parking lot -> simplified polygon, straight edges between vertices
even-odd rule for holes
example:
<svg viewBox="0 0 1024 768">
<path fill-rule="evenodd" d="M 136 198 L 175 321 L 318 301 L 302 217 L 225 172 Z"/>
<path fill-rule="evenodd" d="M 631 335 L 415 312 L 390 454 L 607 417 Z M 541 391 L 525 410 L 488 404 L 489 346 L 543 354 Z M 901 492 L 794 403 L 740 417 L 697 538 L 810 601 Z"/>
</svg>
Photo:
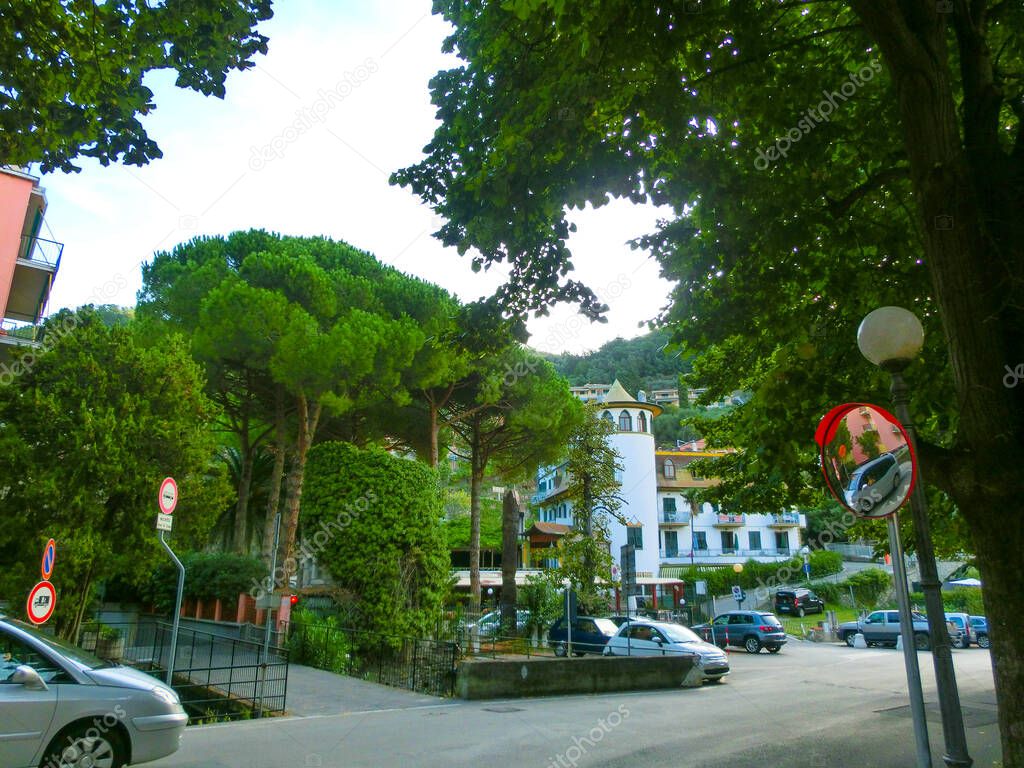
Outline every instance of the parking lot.
<svg viewBox="0 0 1024 768">
<path fill-rule="evenodd" d="M 487 702 L 465 702 L 439 699 L 401 708 L 360 708 L 352 702 L 339 702 L 338 714 L 285 718 L 189 728 L 180 752 L 155 764 L 164 768 L 295 768 L 392 765 L 441 766 L 519 765 L 554 766 L 699 766 L 707 768 L 755 765 L 828 766 L 866 765 L 899 768 L 913 764 L 913 742 L 902 654 L 889 648 L 852 649 L 842 645 L 790 641 L 779 654 L 730 652 L 733 672 L 723 684 L 683 690 Z M 977 766 L 991 766 L 1000 753 L 989 651 L 973 648 L 953 652 L 971 752 Z M 942 739 L 930 653 L 920 653 L 935 764 L 941 764 Z"/>
</svg>

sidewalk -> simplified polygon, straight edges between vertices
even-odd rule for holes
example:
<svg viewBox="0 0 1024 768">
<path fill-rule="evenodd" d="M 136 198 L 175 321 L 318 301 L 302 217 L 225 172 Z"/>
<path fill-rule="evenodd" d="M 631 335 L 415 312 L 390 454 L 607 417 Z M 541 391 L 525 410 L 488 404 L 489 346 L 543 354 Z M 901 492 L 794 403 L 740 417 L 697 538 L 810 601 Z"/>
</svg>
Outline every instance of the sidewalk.
<svg viewBox="0 0 1024 768">
<path fill-rule="evenodd" d="M 403 709 L 450 702 L 451 700 L 378 684 L 297 664 L 290 664 L 286 704 L 287 714 L 300 717 L 330 715 L 359 711 Z"/>
</svg>

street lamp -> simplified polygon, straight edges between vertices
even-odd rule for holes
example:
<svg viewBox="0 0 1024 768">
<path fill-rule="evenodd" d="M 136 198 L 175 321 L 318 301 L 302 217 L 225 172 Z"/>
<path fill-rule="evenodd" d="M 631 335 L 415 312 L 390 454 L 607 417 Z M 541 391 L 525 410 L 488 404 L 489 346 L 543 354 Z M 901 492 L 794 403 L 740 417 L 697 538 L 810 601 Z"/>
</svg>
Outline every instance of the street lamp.
<svg viewBox="0 0 1024 768">
<path fill-rule="evenodd" d="M 900 307 L 887 306 L 871 311 L 861 322 L 857 335 L 858 347 L 865 358 L 890 374 L 892 399 L 897 419 L 902 423 L 917 461 L 917 476 L 910 499 L 921 585 L 924 594 L 943 729 L 945 746 L 944 762 L 949 766 L 971 766 L 973 762 L 968 753 L 959 697 L 952 660 L 952 655 L 937 571 L 923 486 L 922 465 L 916 442 L 916 432 L 909 415 L 909 391 L 901 372 L 920 354 L 925 336 L 920 321 L 912 312 Z"/>
</svg>

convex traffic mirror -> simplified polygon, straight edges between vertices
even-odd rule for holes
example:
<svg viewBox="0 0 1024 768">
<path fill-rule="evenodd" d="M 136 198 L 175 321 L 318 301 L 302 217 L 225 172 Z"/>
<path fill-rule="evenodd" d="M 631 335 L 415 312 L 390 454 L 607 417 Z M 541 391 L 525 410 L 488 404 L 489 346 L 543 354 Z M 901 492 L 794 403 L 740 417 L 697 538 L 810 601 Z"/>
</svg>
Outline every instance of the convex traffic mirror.
<svg viewBox="0 0 1024 768">
<path fill-rule="evenodd" d="M 883 409 L 870 404 L 848 403 L 833 409 L 822 420 L 816 432 L 816 441 L 821 449 L 821 465 L 830 490 L 839 502 L 859 516 L 869 518 L 881 518 L 894 514 L 909 496 L 913 487 L 916 470 L 915 458 L 905 430 L 895 417 Z"/>
</svg>

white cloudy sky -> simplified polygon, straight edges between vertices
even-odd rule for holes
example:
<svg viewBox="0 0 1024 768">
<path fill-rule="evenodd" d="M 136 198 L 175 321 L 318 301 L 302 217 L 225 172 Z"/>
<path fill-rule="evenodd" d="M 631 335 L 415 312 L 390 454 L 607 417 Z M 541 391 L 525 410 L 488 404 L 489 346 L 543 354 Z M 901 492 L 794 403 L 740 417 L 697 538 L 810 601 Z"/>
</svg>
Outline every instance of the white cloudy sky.
<svg viewBox="0 0 1024 768">
<path fill-rule="evenodd" d="M 141 280 L 140 265 L 154 253 L 201 234 L 215 234 L 256 227 L 297 235 L 328 235 L 370 251 L 384 262 L 442 285 L 466 301 L 488 294 L 503 280 L 500 272 L 472 274 L 468 261 L 430 237 L 437 221 L 408 190 L 387 185 L 389 172 L 418 161 L 436 125 L 427 86 L 430 76 L 456 61 L 439 53 L 447 25 L 429 13 L 430 0 L 390 0 L 386 3 L 340 3 L 335 0 L 291 0 L 275 3 L 275 18 L 260 28 L 270 39 L 268 56 L 257 58 L 257 69 L 230 75 L 225 101 L 174 88 L 171 75 L 154 73 L 145 81 L 155 92 L 156 111 L 143 121 L 165 156 L 145 167 L 108 166 L 82 161 L 82 173 L 44 177 L 49 203 L 47 222 L 54 238 L 66 244 L 61 269 L 51 296 L 50 311 L 89 302 L 133 305 Z M 531 320 L 532 346 L 549 351 L 587 351 L 616 336 L 630 337 L 663 306 L 670 285 L 659 277 L 657 265 L 643 253 L 629 250 L 626 240 L 653 229 L 656 211 L 623 203 L 575 214 L 580 230 L 571 241 L 578 278 L 588 282 L 611 307 L 608 324 L 589 324 L 569 306 L 557 307 L 550 317 Z M 285 144 L 283 134 L 301 112 L 321 114 L 310 129 Z M 329 105 L 319 94 L 336 89 L 347 73 L 359 86 Z M 277 138 L 278 155 L 261 164 L 252 158 Z M 356 69 L 369 63 L 372 73 Z"/>
</svg>

